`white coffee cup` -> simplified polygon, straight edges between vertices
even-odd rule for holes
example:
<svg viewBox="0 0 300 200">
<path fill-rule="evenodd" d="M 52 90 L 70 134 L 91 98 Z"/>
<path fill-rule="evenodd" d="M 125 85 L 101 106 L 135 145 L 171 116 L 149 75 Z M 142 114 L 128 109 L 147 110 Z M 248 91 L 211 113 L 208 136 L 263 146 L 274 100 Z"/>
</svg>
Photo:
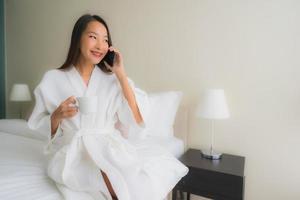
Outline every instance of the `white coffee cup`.
<svg viewBox="0 0 300 200">
<path fill-rule="evenodd" d="M 83 97 L 78 97 L 76 98 L 78 105 L 79 111 L 83 114 L 85 114 L 96 113 L 97 109 L 98 101 L 98 97 L 96 96 L 81 96 Z"/>
</svg>

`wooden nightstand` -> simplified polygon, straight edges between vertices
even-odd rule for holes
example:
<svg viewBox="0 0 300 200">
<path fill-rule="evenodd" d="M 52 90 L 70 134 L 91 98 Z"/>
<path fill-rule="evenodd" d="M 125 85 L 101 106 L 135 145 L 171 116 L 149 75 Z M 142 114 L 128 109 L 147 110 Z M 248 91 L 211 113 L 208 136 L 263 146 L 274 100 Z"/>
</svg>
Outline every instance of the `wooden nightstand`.
<svg viewBox="0 0 300 200">
<path fill-rule="evenodd" d="M 226 154 L 223 154 L 221 160 L 210 160 L 202 157 L 200 150 L 193 149 L 189 149 L 179 160 L 185 164 L 189 169 L 189 173 L 184 177 L 180 181 L 173 190 L 172 195 L 172 200 L 176 200 L 176 195 L 178 190 L 182 192 L 186 192 L 188 200 L 190 199 L 190 194 L 193 194 L 209 198 L 220 200 L 242 200 L 244 197 L 244 183 L 245 179 L 244 174 L 244 167 L 245 159 L 244 157 Z"/>
</svg>

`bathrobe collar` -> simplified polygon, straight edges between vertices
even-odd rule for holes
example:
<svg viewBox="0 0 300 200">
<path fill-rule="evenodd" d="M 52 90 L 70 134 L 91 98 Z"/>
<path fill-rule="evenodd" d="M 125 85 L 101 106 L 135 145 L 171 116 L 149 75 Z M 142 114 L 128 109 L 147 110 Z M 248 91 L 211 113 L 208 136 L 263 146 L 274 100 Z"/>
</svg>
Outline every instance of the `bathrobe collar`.
<svg viewBox="0 0 300 200">
<path fill-rule="evenodd" d="M 95 65 L 90 78 L 88 85 L 85 84 L 83 79 L 80 74 L 77 70 L 74 65 L 72 65 L 70 70 L 67 73 L 68 78 L 71 83 L 72 86 L 76 92 L 76 96 L 92 96 L 96 95 L 97 89 L 99 87 L 101 78 L 100 76 L 101 74 L 101 69 L 96 65 Z"/>
</svg>

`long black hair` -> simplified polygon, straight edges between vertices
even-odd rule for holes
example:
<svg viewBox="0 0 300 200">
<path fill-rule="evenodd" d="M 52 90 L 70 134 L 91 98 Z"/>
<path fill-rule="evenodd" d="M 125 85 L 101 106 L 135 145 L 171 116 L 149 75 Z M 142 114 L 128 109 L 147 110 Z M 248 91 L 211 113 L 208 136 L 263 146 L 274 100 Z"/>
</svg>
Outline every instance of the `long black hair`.
<svg viewBox="0 0 300 200">
<path fill-rule="evenodd" d="M 85 14 L 79 18 L 75 24 L 72 32 L 71 43 L 69 48 L 68 55 L 64 63 L 61 67 L 57 68 L 63 70 L 68 68 L 72 65 L 75 65 L 78 61 L 80 54 L 80 42 L 82 34 L 86 28 L 89 22 L 96 21 L 104 25 L 107 31 L 108 37 L 108 45 L 112 47 L 112 42 L 109 30 L 107 25 L 105 21 L 99 16 L 95 15 Z M 101 60 L 97 65 L 103 72 L 107 73 L 111 73 L 111 70 L 106 67 L 103 60 Z"/>
</svg>

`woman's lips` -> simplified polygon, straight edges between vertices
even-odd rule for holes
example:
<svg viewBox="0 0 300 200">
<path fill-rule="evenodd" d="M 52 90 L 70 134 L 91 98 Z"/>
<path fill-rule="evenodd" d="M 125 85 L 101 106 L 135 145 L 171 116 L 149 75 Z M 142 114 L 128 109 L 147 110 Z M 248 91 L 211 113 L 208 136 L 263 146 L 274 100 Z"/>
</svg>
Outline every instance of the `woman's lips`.
<svg viewBox="0 0 300 200">
<path fill-rule="evenodd" d="M 103 54 L 99 52 L 93 51 L 90 52 L 96 57 L 100 58 Z"/>
</svg>

